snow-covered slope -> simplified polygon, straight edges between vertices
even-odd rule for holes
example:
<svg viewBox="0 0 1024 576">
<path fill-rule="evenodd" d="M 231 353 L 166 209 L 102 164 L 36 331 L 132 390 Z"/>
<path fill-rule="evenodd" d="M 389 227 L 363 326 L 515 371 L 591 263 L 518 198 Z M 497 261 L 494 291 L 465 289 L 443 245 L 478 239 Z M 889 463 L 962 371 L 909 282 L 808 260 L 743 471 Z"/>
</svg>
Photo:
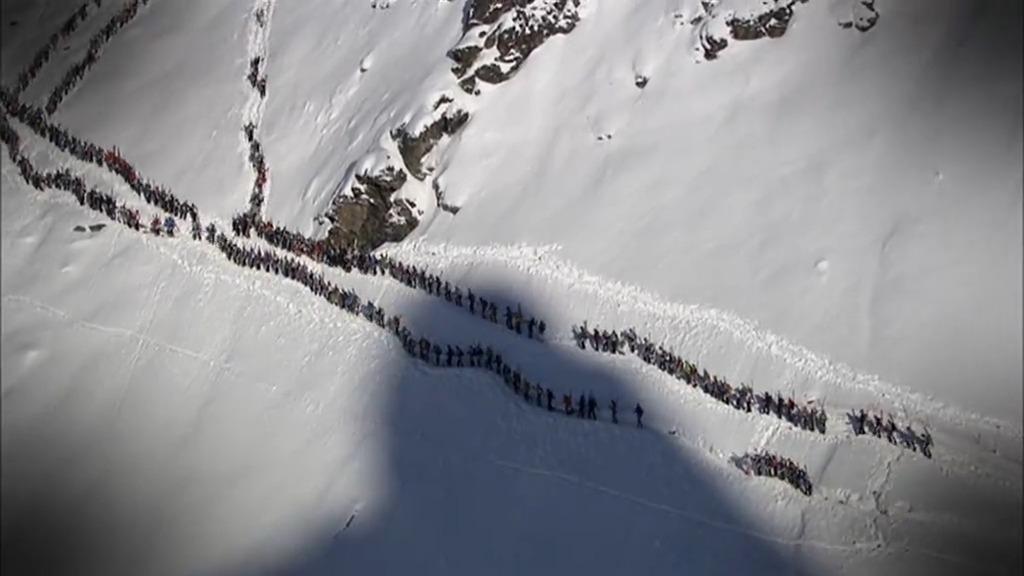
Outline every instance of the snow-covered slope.
<svg viewBox="0 0 1024 576">
<path fill-rule="evenodd" d="M 95 233 L 72 228 L 105 220 L 62 192 L 29 188 L 2 149 L 3 571 L 31 565 L 55 573 L 747 573 L 1017 573 L 1022 565 L 1021 208 L 1021 8 L 1013 2 L 875 2 L 880 20 L 866 32 L 846 27 L 867 5 L 839 0 L 796 3 L 782 38 L 734 41 L 709 61 L 701 41 L 728 36 L 728 18 L 762 12 L 762 2 L 581 0 L 576 28 L 545 40 L 511 78 L 472 95 L 460 89 L 446 52 L 463 39 L 465 3 L 440 0 L 150 2 L 111 41 L 52 117 L 86 140 L 119 148 L 143 174 L 197 205 L 204 220 L 221 226 L 247 206 L 253 183 L 241 126 L 254 120 L 270 166 L 266 216 L 306 234 L 326 234 L 324 215 L 361 170 L 404 164 L 393 130 L 417 131 L 437 116 L 439 98 L 470 114 L 470 122 L 427 154 L 425 180 L 410 177 L 399 193 L 423 212 L 412 239 L 382 250 L 549 321 L 547 343 L 527 340 L 387 278 L 324 269 L 324 275 L 401 315 L 414 331 L 442 341 L 491 343 L 532 378 L 559 391 L 596 395 L 647 408 L 647 429 L 581 421 L 530 407 L 482 371 L 441 370 L 411 359 L 382 329 L 346 315 L 283 278 L 235 267 L 207 243 L 142 235 L 114 223 Z M 569 327 L 584 320 L 610 328 L 634 327 L 726 379 L 825 405 L 830 416 L 827 435 L 806 433 L 770 417 L 733 410 L 636 359 L 579 351 Z M 2 82 L 7 87 L 78 4 L 3 0 Z M 21 96 L 39 106 L 123 3 L 107 1 L 90 13 Z M 886 411 L 935 435 L 934 458 L 851 433 L 843 413 L 858 407 Z M 143 202 L 107 170 L 75 161 L 14 120 L 26 156 L 43 170 L 66 166 L 130 204 Z M 775 480 L 747 477 L 729 463 L 729 455 L 759 449 L 781 453 L 805 465 L 816 487 L 810 498 Z M 267 95 L 259 100 L 245 79 L 254 55 L 266 59 Z M 435 209 L 434 186 L 457 213 Z M 267 25 L 253 26 L 262 6 Z"/>
</svg>

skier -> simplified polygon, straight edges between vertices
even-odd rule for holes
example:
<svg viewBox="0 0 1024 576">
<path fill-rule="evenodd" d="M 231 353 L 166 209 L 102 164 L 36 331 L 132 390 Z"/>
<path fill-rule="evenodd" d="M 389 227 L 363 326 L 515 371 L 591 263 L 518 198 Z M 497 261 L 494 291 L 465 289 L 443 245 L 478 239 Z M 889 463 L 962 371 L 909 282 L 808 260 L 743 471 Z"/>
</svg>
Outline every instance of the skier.
<svg viewBox="0 0 1024 576">
<path fill-rule="evenodd" d="M 586 405 L 587 407 L 585 395 L 581 393 L 578 402 L 578 414 L 577 414 L 579 418 L 586 418 Z"/>
<path fill-rule="evenodd" d="M 598 403 L 591 392 L 588 399 L 588 418 L 592 420 L 597 420 L 597 409 Z"/>
<path fill-rule="evenodd" d="M 531 317 L 527 325 L 528 331 L 528 336 L 531 340 L 533 337 L 534 329 L 536 324 L 536 320 L 535 319 Z"/>
<path fill-rule="evenodd" d="M 643 428 L 642 419 L 644 413 L 643 409 L 639 403 L 637 403 L 634 412 L 636 416 L 637 426 L 639 428 Z"/>
<path fill-rule="evenodd" d="M 566 415 L 571 415 L 573 412 L 573 404 L 572 399 L 570 394 L 563 394 L 562 400 L 564 411 Z"/>
<path fill-rule="evenodd" d="M 546 329 L 546 325 L 544 321 L 539 321 L 538 326 L 538 334 L 539 338 L 543 338 Z"/>
<path fill-rule="evenodd" d="M 612 423 L 618 424 L 617 415 L 617 403 L 614 399 L 610 401 L 610 406 Z"/>
<path fill-rule="evenodd" d="M 547 411 L 553 411 L 553 404 L 554 394 L 549 387 L 546 392 L 547 406 Z"/>
<path fill-rule="evenodd" d="M 167 216 L 164 221 L 164 228 L 168 236 L 173 237 L 176 226 L 176 223 L 173 217 Z"/>
</svg>

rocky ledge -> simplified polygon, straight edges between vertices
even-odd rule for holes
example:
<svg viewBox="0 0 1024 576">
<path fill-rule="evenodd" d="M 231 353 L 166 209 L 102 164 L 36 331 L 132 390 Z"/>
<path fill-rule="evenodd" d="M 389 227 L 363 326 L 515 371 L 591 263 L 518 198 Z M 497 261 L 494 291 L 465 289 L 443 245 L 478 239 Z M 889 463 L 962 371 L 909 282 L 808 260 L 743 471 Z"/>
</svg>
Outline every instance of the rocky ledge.
<svg viewBox="0 0 1024 576">
<path fill-rule="evenodd" d="M 578 10 L 581 0 L 467 0 L 463 21 L 463 36 L 459 43 L 447 53 L 454 64 L 451 70 L 463 90 L 471 94 L 478 93 L 478 82 L 498 84 L 511 78 L 530 54 L 552 36 L 572 32 L 579 20 Z"/>
</svg>

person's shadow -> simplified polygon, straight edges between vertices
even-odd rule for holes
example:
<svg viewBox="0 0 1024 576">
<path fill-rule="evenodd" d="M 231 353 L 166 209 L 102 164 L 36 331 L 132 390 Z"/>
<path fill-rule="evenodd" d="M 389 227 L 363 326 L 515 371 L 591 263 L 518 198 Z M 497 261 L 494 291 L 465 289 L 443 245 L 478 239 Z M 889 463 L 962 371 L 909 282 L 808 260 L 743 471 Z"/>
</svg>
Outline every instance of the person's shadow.
<svg viewBox="0 0 1024 576">
<path fill-rule="evenodd" d="M 657 407 L 646 406 L 645 429 L 637 429 L 633 409 L 637 396 L 635 386 L 603 368 L 595 353 L 521 338 L 505 329 L 501 312 L 496 326 L 440 301 L 421 302 L 402 314 L 416 333 L 440 342 L 465 345 L 477 342 L 496 346 L 510 364 L 521 368 L 527 378 L 555 391 L 554 412 L 518 396 L 498 377 L 483 370 L 436 368 L 403 355 L 379 384 L 389 388 L 390 401 L 384 412 L 387 433 L 384 503 L 371 513 L 348 512 L 338 518 L 337 527 L 269 571 L 274 574 L 740 574 L 799 574 L 813 572 L 789 549 L 758 535 L 753 520 L 737 509 L 712 478 L 682 449 L 678 440 L 657 427 Z M 601 405 L 597 423 L 561 411 L 562 394 L 571 392 L 576 402 L 581 392 L 593 393 Z M 480 291 L 502 303 L 515 303 L 518 297 L 494 287 Z M 608 406 L 613 397 L 619 403 L 619 424 L 611 424 Z M 546 307 L 523 302 L 524 311 L 537 310 L 542 318 Z M 549 327 L 548 340 L 556 330 L 568 332 L 568 326 Z"/>
</svg>

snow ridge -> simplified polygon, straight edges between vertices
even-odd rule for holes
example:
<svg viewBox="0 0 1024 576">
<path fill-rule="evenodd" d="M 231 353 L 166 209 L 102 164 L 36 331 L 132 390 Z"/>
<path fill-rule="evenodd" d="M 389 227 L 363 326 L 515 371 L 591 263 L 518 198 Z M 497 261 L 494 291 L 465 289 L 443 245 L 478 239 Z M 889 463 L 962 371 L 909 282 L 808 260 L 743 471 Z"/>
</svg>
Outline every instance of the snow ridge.
<svg viewBox="0 0 1024 576">
<path fill-rule="evenodd" d="M 497 264 L 604 300 L 621 308 L 634 309 L 660 319 L 663 324 L 673 332 L 696 336 L 701 342 L 710 342 L 724 335 L 750 350 L 782 361 L 809 376 L 832 387 L 863 390 L 889 402 L 898 410 L 922 418 L 940 417 L 956 425 L 981 425 L 990 432 L 1022 438 L 1022 429 L 1015 424 L 953 407 L 916 392 L 906 390 L 885 382 L 876 375 L 858 373 L 850 366 L 836 362 L 790 341 L 730 312 L 700 305 L 667 302 L 654 293 L 634 285 L 598 277 L 557 256 L 560 246 L 498 245 L 471 247 L 419 240 L 389 247 L 385 252 L 404 261 L 432 266 L 441 270 L 483 264 Z"/>
</svg>

